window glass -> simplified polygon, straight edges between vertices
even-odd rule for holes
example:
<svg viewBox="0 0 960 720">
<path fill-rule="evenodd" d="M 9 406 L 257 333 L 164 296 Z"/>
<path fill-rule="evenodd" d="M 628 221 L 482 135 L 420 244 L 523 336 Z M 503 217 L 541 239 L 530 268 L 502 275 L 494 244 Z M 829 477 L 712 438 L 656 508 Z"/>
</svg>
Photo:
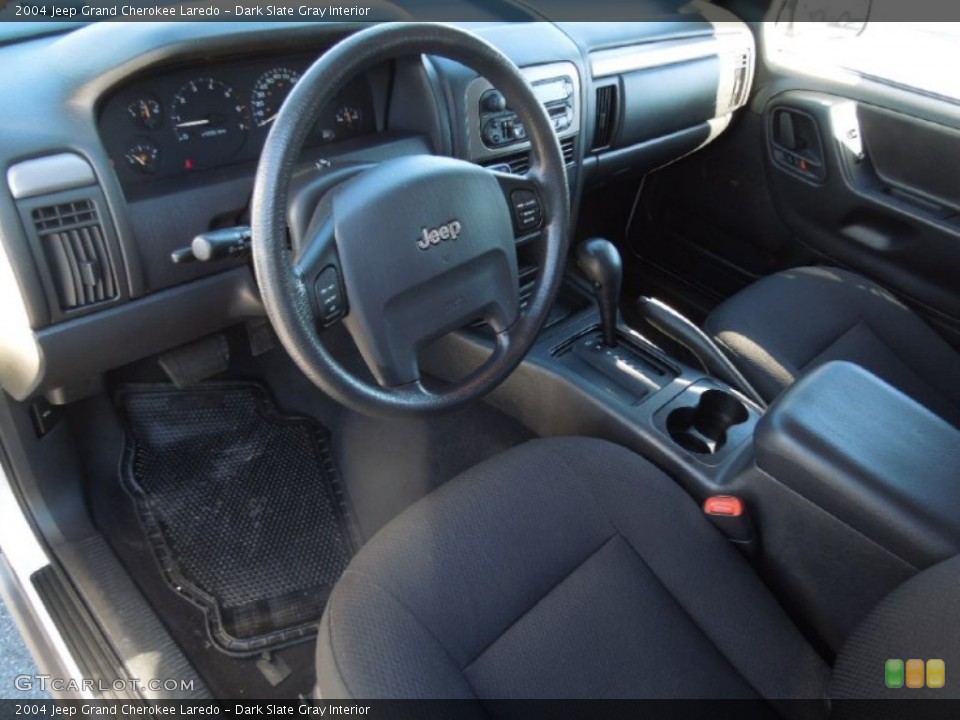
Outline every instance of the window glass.
<svg viewBox="0 0 960 720">
<path fill-rule="evenodd" d="M 826 8 L 821 0 L 797 0 L 786 5 L 780 13 L 778 20 L 765 29 L 768 56 L 773 62 L 788 66 L 797 71 L 827 76 L 852 82 L 863 76 L 955 99 L 960 99 L 960 22 L 887 20 L 908 14 L 915 17 L 935 16 L 934 8 L 925 8 L 928 0 L 922 0 L 908 10 L 902 0 L 865 0 L 831 1 Z"/>
</svg>

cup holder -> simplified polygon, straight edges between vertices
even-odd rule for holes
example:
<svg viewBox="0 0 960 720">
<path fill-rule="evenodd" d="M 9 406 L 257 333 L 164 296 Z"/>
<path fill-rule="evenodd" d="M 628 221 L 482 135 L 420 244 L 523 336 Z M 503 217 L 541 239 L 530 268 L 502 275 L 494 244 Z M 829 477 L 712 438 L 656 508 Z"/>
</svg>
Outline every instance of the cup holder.
<svg viewBox="0 0 960 720">
<path fill-rule="evenodd" d="M 672 439 L 682 447 L 694 453 L 707 455 L 717 453 L 726 443 L 728 430 L 733 427 L 746 421 L 750 415 L 744 404 L 731 394 L 718 389 L 710 389 L 701 394 L 697 405 L 678 408 L 669 413 L 666 424 L 668 432 Z"/>
</svg>

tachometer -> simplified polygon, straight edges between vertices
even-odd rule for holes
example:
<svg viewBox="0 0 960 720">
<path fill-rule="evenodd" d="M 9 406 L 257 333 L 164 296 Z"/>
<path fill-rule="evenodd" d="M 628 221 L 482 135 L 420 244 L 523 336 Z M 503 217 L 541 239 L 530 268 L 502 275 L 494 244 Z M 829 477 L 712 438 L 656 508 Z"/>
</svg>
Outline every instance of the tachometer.
<svg viewBox="0 0 960 720">
<path fill-rule="evenodd" d="M 251 105 L 253 121 L 257 127 L 263 127 L 273 122 L 276 118 L 282 104 L 294 86 L 300 78 L 300 73 L 292 69 L 284 67 L 277 67 L 269 70 L 262 74 L 255 83 L 251 95 Z"/>
<path fill-rule="evenodd" d="M 249 129 L 249 112 L 233 88 L 223 82 L 207 77 L 192 80 L 184 85 L 174 96 L 170 112 L 170 119 L 177 140 L 198 152 L 200 164 L 212 164 L 226 160 L 236 153 L 242 145 Z"/>
</svg>

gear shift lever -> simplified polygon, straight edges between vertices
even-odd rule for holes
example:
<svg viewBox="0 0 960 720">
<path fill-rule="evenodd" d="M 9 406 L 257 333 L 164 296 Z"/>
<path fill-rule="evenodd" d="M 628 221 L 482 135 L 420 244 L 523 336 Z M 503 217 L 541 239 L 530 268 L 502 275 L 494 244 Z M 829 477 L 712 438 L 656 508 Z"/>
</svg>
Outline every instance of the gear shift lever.
<svg viewBox="0 0 960 720">
<path fill-rule="evenodd" d="M 577 264 L 592 284 L 600 311 L 604 343 L 610 347 L 615 347 L 617 343 L 616 331 L 618 314 L 618 305 L 622 283 L 622 266 L 620 254 L 612 242 L 602 238 L 591 238 L 580 243 L 577 248 Z"/>
</svg>

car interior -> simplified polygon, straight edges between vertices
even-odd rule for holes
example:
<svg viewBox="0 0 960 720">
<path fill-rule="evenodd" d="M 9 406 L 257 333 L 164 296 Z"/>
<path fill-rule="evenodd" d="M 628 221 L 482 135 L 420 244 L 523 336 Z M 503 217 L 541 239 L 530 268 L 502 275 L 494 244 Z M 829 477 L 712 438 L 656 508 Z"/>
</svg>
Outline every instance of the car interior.
<svg viewBox="0 0 960 720">
<path fill-rule="evenodd" d="M 960 293 L 960 106 L 957 99 L 865 74 L 810 73 L 779 58 L 775 40 L 789 37 L 798 2 L 649 0 L 608 22 L 584 22 L 545 1 L 469 3 L 457 22 L 420 22 L 420 3 L 377 4 L 371 23 L 88 23 L 1 31 L 2 132 L 0 200 L 0 460 L 0 589 L 43 671 L 71 678 L 176 678 L 176 683 L 65 689 L 63 697 L 130 699 L 463 699 L 458 716 L 499 714 L 486 700 L 521 698 L 762 699 L 781 717 L 843 715 L 845 699 L 960 698 L 943 668 L 960 666 Z M 842 18 L 829 27 L 843 43 L 870 29 Z"/>
</svg>

